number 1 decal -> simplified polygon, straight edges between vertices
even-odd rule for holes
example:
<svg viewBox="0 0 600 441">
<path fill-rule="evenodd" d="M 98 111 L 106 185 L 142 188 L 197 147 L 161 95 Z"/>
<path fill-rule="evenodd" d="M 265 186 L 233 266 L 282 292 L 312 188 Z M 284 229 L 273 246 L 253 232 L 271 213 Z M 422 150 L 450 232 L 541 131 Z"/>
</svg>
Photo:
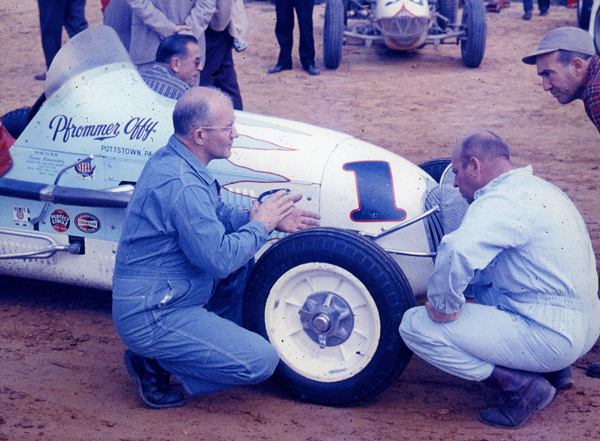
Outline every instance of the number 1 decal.
<svg viewBox="0 0 600 441">
<path fill-rule="evenodd" d="M 347 163 L 343 167 L 344 170 L 354 172 L 355 176 L 358 196 L 359 208 L 352 211 L 350 215 L 351 219 L 356 222 L 381 221 L 401 221 L 405 219 L 407 215 L 405 210 L 396 207 L 391 172 L 389 163 L 381 161 L 362 161 L 358 162 Z"/>
</svg>

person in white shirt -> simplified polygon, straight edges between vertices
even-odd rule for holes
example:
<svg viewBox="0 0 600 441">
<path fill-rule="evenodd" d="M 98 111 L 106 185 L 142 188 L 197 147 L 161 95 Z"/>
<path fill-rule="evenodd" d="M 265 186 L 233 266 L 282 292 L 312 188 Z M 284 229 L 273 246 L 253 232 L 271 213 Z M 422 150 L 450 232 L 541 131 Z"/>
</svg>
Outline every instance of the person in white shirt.
<svg viewBox="0 0 600 441">
<path fill-rule="evenodd" d="M 490 425 L 508 428 L 518 428 L 536 409 L 541 410 L 552 401 L 557 388 L 571 383 L 568 366 L 592 348 L 600 333 L 600 302 L 597 295 L 598 285 L 595 257 L 584 221 L 571 200 L 555 186 L 533 175 L 532 167 L 516 168 L 511 161 L 508 147 L 502 139 L 487 130 L 469 134 L 455 146 L 452 155 L 452 167 L 456 176 L 454 184 L 470 205 L 460 227 L 443 238 L 428 285 L 428 303 L 405 312 L 399 332 L 409 348 L 426 361 L 447 372 L 465 379 L 480 381 L 505 393 L 505 403 L 498 408 L 485 410 L 479 420 Z M 476 303 L 465 303 L 464 291 L 471 288 Z"/>
</svg>

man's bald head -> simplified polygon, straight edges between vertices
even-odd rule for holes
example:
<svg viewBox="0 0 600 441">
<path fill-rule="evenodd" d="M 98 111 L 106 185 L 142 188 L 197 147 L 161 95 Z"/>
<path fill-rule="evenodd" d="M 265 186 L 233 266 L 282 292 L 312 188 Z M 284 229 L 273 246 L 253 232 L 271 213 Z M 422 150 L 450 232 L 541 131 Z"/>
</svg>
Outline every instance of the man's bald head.
<svg viewBox="0 0 600 441">
<path fill-rule="evenodd" d="M 233 106 L 230 98 L 218 89 L 205 87 L 194 87 L 189 90 L 178 100 L 173 113 L 173 117 L 174 133 L 179 137 L 185 137 L 191 133 L 197 128 L 204 127 L 210 127 L 214 122 L 213 109 L 217 106 L 229 105 Z"/>
<path fill-rule="evenodd" d="M 454 186 L 459 188 L 461 194 L 470 205 L 474 200 L 476 191 L 482 188 L 494 179 L 513 168 L 510 158 L 509 148 L 499 136 L 489 131 L 478 131 L 468 135 L 457 143 L 453 150 L 452 157 L 452 168 L 455 175 Z"/>
<path fill-rule="evenodd" d="M 510 153 L 508 145 L 497 135 L 489 131 L 481 130 L 472 133 L 466 136 L 458 142 L 454 148 L 454 151 L 459 151 L 461 162 L 463 169 L 467 166 L 471 158 L 475 157 L 481 161 L 488 162 L 492 160 L 499 159 L 510 161 Z"/>
</svg>

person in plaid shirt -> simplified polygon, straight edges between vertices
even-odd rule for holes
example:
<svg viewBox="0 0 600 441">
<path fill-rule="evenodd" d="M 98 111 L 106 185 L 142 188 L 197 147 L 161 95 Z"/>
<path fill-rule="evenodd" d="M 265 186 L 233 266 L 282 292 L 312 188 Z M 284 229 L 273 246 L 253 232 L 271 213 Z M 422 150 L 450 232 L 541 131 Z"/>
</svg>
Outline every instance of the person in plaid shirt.
<svg viewBox="0 0 600 441">
<path fill-rule="evenodd" d="M 548 32 L 541 41 L 537 50 L 522 59 L 524 63 L 537 66 L 538 75 L 543 79 L 542 85 L 545 91 L 550 91 L 560 104 L 566 104 L 578 99 L 582 99 L 588 116 L 600 132 L 600 58 L 597 54 L 593 41 L 587 32 L 575 27 L 561 27 Z M 596 378 L 600 378 L 600 361 L 588 366 L 587 375 Z"/>
<path fill-rule="evenodd" d="M 559 103 L 566 104 L 578 99 L 583 99 L 587 114 L 600 132 L 600 59 L 597 55 L 595 47 L 591 37 L 581 29 L 573 27 L 561 27 L 548 32 L 543 38 L 536 50 L 522 59 L 524 63 L 537 66 L 538 75 L 542 77 L 542 86 L 544 90 L 552 93 Z"/>
</svg>

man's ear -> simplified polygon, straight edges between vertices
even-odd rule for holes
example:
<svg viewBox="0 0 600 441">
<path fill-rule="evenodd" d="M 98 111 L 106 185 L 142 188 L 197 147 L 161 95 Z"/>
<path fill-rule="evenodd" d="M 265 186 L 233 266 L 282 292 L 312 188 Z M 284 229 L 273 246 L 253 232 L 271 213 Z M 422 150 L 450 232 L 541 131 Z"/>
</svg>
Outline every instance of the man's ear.
<svg viewBox="0 0 600 441">
<path fill-rule="evenodd" d="M 468 167 L 470 168 L 471 175 L 474 177 L 480 174 L 481 172 L 481 162 L 475 157 L 471 157 L 469 161 Z"/>
<path fill-rule="evenodd" d="M 585 61 L 578 57 L 576 57 L 571 61 L 570 65 L 573 70 L 575 74 L 576 78 L 580 79 L 585 80 L 587 73 L 588 62 Z"/>
<path fill-rule="evenodd" d="M 172 57 L 170 62 L 167 64 L 172 71 L 176 73 L 178 73 L 180 69 L 181 63 L 181 61 L 179 57 L 177 56 L 173 56 L 175 57 Z"/>
<path fill-rule="evenodd" d="M 193 142 L 198 145 L 203 145 L 205 141 L 204 139 L 205 131 L 202 129 L 197 129 L 192 132 Z"/>
</svg>

